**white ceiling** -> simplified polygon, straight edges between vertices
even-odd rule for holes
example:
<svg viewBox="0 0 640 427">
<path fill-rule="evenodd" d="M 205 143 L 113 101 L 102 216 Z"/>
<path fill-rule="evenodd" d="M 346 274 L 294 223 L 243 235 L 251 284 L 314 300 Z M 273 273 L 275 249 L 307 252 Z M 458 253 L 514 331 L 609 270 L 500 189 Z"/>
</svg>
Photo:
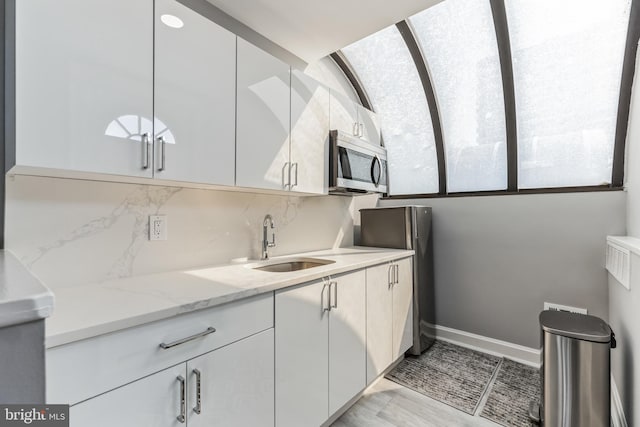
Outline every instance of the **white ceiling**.
<svg viewBox="0 0 640 427">
<path fill-rule="evenodd" d="M 436 0 L 260 0 L 206 0 L 226 13 L 307 62 L 311 63 L 366 36 L 404 19 L 441 1 Z"/>
</svg>

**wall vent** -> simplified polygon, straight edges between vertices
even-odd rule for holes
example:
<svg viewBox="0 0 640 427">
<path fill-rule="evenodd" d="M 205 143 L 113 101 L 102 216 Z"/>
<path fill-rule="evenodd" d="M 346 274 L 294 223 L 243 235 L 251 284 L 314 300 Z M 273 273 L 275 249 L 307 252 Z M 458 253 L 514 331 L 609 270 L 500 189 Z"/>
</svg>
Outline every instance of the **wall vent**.
<svg viewBox="0 0 640 427">
<path fill-rule="evenodd" d="M 630 251 L 609 241 L 607 242 L 606 261 L 606 268 L 617 281 L 627 289 L 630 289 Z"/>
<path fill-rule="evenodd" d="M 559 311 L 564 311 L 573 313 L 586 314 L 587 314 L 587 309 L 585 308 L 581 308 L 569 306 L 558 304 L 546 302 L 544 302 L 544 310 Z"/>
</svg>

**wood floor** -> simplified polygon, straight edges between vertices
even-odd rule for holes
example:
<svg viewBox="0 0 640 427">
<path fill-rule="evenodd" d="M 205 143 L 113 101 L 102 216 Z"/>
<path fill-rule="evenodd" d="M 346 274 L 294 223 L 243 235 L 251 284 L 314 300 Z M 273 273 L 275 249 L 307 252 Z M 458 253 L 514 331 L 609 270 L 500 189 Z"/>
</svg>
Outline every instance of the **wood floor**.
<svg viewBox="0 0 640 427">
<path fill-rule="evenodd" d="M 471 427 L 499 427 L 499 425 L 478 416 L 472 416 L 383 378 L 366 392 L 364 396 L 334 423 L 331 427 Z"/>
</svg>

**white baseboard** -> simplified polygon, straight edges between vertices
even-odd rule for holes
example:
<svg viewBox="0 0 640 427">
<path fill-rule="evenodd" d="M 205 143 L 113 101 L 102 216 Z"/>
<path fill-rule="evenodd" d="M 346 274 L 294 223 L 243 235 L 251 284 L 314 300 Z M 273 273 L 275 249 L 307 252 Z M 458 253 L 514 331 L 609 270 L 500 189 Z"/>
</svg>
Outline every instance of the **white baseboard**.
<svg viewBox="0 0 640 427">
<path fill-rule="evenodd" d="M 625 416 L 617 386 L 612 374 L 611 379 L 611 423 L 612 427 L 627 427 L 628 425 Z"/>
<path fill-rule="evenodd" d="M 426 325 L 426 326 L 437 339 L 457 345 L 501 357 L 504 357 L 536 368 L 540 367 L 541 350 L 519 345 L 451 328 L 438 325 Z"/>
</svg>

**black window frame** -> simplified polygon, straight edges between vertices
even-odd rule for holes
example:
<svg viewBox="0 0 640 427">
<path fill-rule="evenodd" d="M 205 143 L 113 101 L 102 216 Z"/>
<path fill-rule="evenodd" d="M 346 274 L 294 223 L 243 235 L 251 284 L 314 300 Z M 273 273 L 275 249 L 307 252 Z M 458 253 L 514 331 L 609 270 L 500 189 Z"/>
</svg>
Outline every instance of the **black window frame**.
<svg viewBox="0 0 640 427">
<path fill-rule="evenodd" d="M 428 66 L 409 21 L 405 20 L 398 22 L 396 26 L 402 36 L 413 59 L 423 87 L 431 117 L 435 141 L 438 167 L 439 189 L 437 193 L 392 195 L 384 194 L 383 199 L 406 199 L 452 197 L 583 192 L 620 191 L 624 189 L 624 171 L 625 149 L 628 127 L 633 82 L 636 69 L 636 55 L 640 38 L 640 0 L 632 0 L 625 44 L 619 94 L 611 178 L 611 183 L 604 185 L 533 188 L 522 189 L 518 187 L 518 151 L 517 118 L 512 53 L 504 0 L 488 0 L 491 7 L 499 57 L 503 89 L 506 131 L 507 167 L 507 189 L 498 190 L 463 192 L 447 192 L 446 165 L 441 121 L 438 109 L 435 90 L 428 70 Z M 354 88 L 364 107 L 373 110 L 365 89 L 359 80 L 356 73 L 340 51 L 330 55 Z"/>
</svg>

